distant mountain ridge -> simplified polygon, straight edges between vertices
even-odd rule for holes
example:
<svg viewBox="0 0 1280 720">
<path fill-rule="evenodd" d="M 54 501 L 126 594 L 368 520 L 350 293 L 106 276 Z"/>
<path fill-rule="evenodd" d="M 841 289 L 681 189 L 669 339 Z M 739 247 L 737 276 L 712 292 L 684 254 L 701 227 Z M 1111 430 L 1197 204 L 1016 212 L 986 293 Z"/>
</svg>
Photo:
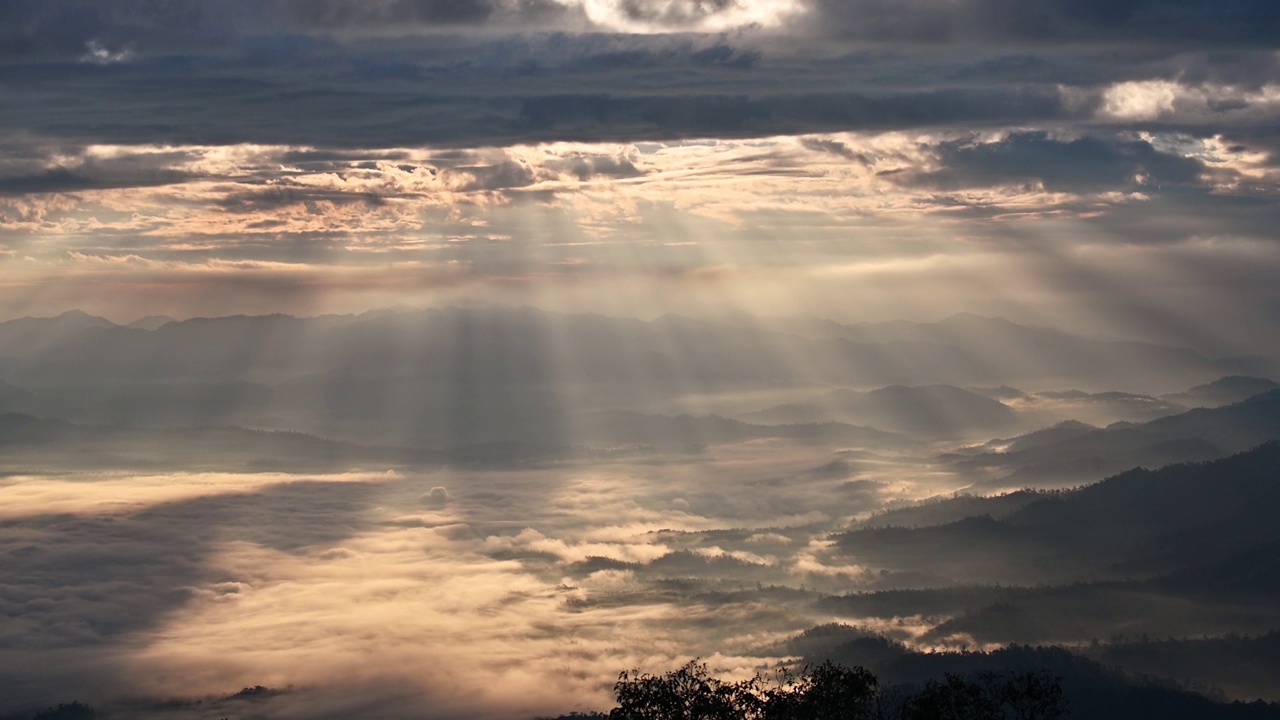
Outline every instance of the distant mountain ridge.
<svg viewBox="0 0 1280 720">
<path fill-rule="evenodd" d="M 847 406 L 863 405 L 865 412 L 840 416 L 775 418 L 784 423 L 836 420 L 928 437 L 1007 433 L 1013 428 L 1008 409 L 995 400 L 957 388 L 907 389 L 947 385 L 992 385 L 1050 376 L 1057 386 L 1076 380 L 1089 385 L 1121 386 L 1129 382 L 1185 387 L 1224 374 L 1218 362 L 1179 348 L 1086 339 L 996 319 L 960 316 L 935 324 L 907 324 L 890 331 L 849 330 L 848 337 L 806 337 L 761 323 L 745 325 L 671 315 L 652 321 L 496 307 L 382 311 L 301 318 L 284 315 L 236 316 L 167 322 L 154 317 L 142 327 L 121 326 L 81 313 L 0 323 L 0 380 L 34 395 L 2 408 L 81 422 L 156 425 L 221 424 L 290 429 L 363 441 L 398 431 L 394 441 L 418 445 L 423 437 L 441 438 L 445 446 L 504 441 L 571 444 L 572 412 L 623 409 L 641 411 L 689 395 L 810 387 L 883 388 L 875 394 L 835 396 Z M 892 417 L 897 426 L 885 426 L 867 413 Z"/>
<path fill-rule="evenodd" d="M 882 526 L 882 520 L 837 536 L 840 548 L 852 557 L 873 567 L 918 566 L 922 559 L 931 571 L 971 579 L 987 577 L 999 566 L 1004 578 L 1025 577 L 1027 582 L 1106 579 L 1129 574 L 1152 576 L 1200 568 L 1202 578 L 1211 575 L 1205 564 L 1229 562 L 1239 554 L 1259 547 L 1263 555 L 1280 546 L 1280 525 L 1274 522 L 1280 510 L 1280 442 L 1272 442 L 1213 462 L 1170 465 L 1158 470 L 1133 469 L 1080 489 L 1041 496 L 1008 496 L 998 519 L 986 514 L 953 521 L 941 507 L 930 511 L 946 523 L 912 528 Z M 980 502 L 961 497 L 958 507 L 984 508 Z M 904 517 L 928 517 L 920 513 L 904 513 Z"/>
<path fill-rule="evenodd" d="M 1238 402 L 1271 390 L 1280 389 L 1280 384 L 1269 379 L 1234 375 L 1221 378 L 1210 383 L 1199 385 L 1181 393 L 1176 393 L 1164 396 L 1166 400 L 1190 406 L 1215 407 Z"/>
<path fill-rule="evenodd" d="M 950 385 L 907 386 L 895 385 L 868 392 L 861 392 L 845 389 L 836 390 L 812 402 L 786 404 L 743 415 L 742 419 L 767 423 L 846 422 L 857 424 L 873 424 L 877 427 L 920 437 L 952 437 L 999 432 L 1017 426 L 1016 414 L 999 401 Z"/>
<path fill-rule="evenodd" d="M 1085 337 L 1048 327 L 1019 324 L 1006 319 L 961 312 L 936 322 L 893 321 L 847 325 L 815 318 L 775 320 L 769 326 L 809 337 L 834 337 L 872 345 L 898 344 L 961 347 L 966 351 L 962 360 L 1011 371 L 1018 367 L 1012 358 L 1034 358 L 1046 376 L 1075 377 L 1096 382 L 1092 387 L 1100 390 L 1110 386 L 1144 388 L 1140 374 L 1124 371 L 1125 363 L 1132 370 L 1144 366 L 1153 376 L 1175 368 L 1200 365 L 1208 359 L 1191 350 L 1145 342 Z M 1255 368 L 1262 375 L 1276 375 L 1280 368 L 1275 360 L 1250 356 L 1208 360 L 1209 364 L 1221 369 L 1221 374 L 1241 374 L 1242 369 Z M 1003 383 L 1013 381 L 1017 372 L 1005 372 Z"/>
<path fill-rule="evenodd" d="M 146 330 L 155 330 L 162 326 L 172 322 L 178 322 L 173 318 L 162 315 L 150 315 L 138 319 L 125 325 L 125 327 Z"/>
<path fill-rule="evenodd" d="M 345 442 L 293 431 L 278 431 L 224 426 L 168 427 L 162 428 L 121 425 L 87 425 L 9 412 L 0 414 L 0 474 L 121 470 L 212 470 L 234 472 L 298 472 L 435 467 L 446 465 L 502 468 L 525 467 L 536 463 L 646 456 L 658 451 L 649 447 L 604 448 L 558 446 L 511 442 L 451 446 L 443 449 Z M 780 437 L 846 433 L 844 428 L 794 428 L 780 430 Z M 767 428 L 760 428 L 762 437 L 769 437 Z"/>
<path fill-rule="evenodd" d="M 533 343 L 526 353 L 554 342 L 570 348 L 576 371 L 601 373 L 619 351 L 629 351 L 637 369 L 662 369 L 654 352 L 665 346 L 679 347 L 687 374 L 696 376 L 704 366 L 730 376 L 755 377 L 807 376 L 861 387 L 900 384 L 982 384 L 983 378 L 1005 383 L 1030 375 L 1071 377 L 1102 383 L 1111 375 L 1138 378 L 1169 372 L 1215 378 L 1215 361 L 1187 350 L 1141 343 L 1080 338 L 1055 330 L 1020 325 L 1004 320 L 961 314 L 935 324 L 899 323 L 876 327 L 828 325 L 837 329 L 827 337 L 809 338 L 765 324 L 745 325 L 668 315 L 651 322 L 594 315 L 568 315 L 527 308 L 504 308 L 377 311 L 356 315 L 300 318 L 284 315 L 234 316 L 165 322 L 139 336 L 102 318 L 73 311 L 54 318 L 28 318 L 0 323 L 0 355 L 9 373 L 47 380 L 74 367 L 102 372 L 159 371 L 170 377 L 194 372 L 205 375 L 282 371 L 281 364 L 294 366 L 298 375 L 354 364 L 377 353 L 378 357 L 434 359 L 428 349 L 441 339 L 485 355 L 500 350 L 515 354 L 514 339 Z M 99 364 L 87 366 L 83 354 L 91 346 L 100 353 Z M 155 365 L 157 354 L 174 365 Z"/>
<path fill-rule="evenodd" d="M 848 445 L 889 448 L 898 448 L 915 444 L 910 437 L 869 427 L 836 422 L 823 422 L 762 425 L 716 416 L 676 416 L 648 415 L 627 411 L 610 411 L 588 415 L 574 435 L 578 442 L 589 444 L 610 443 L 614 444 L 635 443 L 658 446 L 675 446 L 695 444 L 728 443 L 754 439 L 771 438 L 832 442 Z"/>
<path fill-rule="evenodd" d="M 41 353 L 59 344 L 71 341 L 89 331 L 118 327 L 109 320 L 77 310 L 72 310 L 53 317 L 27 317 L 0 322 L 0 357 Z"/>
<path fill-rule="evenodd" d="M 1198 408 L 1141 424 L 1123 423 L 1099 429 L 1077 424 L 1063 425 L 997 443 L 1008 445 L 1004 451 L 950 457 L 958 469 L 996 472 L 1000 477 L 987 483 L 987 487 L 1014 487 L 1067 481 L 1084 482 L 1138 465 L 1154 467 L 1176 462 L 1212 460 L 1280 438 L 1280 390 L 1272 390 L 1242 401 L 1218 408 Z"/>
</svg>

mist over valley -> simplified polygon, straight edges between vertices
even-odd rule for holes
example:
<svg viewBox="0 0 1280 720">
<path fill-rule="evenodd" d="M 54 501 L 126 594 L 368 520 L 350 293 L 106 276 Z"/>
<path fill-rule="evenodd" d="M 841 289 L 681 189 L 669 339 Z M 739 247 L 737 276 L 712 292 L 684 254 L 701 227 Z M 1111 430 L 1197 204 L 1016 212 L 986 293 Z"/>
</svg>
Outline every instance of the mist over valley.
<svg viewBox="0 0 1280 720">
<path fill-rule="evenodd" d="M 1112 346 L 1062 333 L 1045 358 L 1027 354 L 1004 377 L 932 360 L 973 353 L 967 337 L 944 333 L 954 320 L 912 327 L 934 350 L 928 359 L 881 374 L 858 359 L 897 353 L 899 336 L 849 341 L 850 329 L 828 322 L 828 335 L 783 333 L 769 321 L 617 318 L 496 308 L 383 311 L 353 316 L 200 318 L 139 329 L 80 314 L 0 323 L 4 377 L 0 429 L 6 593 L 6 703 L 16 710 L 74 698 L 129 717 L 202 717 L 203 707 L 330 716 L 354 711 L 392 718 L 427 703 L 445 715 L 523 717 L 605 708 L 618 667 L 671 667 L 696 656 L 733 677 L 804 659 L 853 660 L 896 682 L 924 681 L 933 671 L 906 669 L 914 653 L 995 652 L 968 670 L 1000 666 L 1003 647 L 1056 645 L 1097 669 L 1067 677 L 1069 695 L 1104 679 L 1119 688 L 1156 674 L 1213 700 L 1280 700 L 1266 680 L 1275 662 L 1263 658 L 1252 676 L 1225 677 L 1210 663 L 1159 664 L 1160 642 L 1267 642 L 1280 620 L 1274 612 L 1280 392 L 1270 379 L 1229 376 L 1221 361 L 1170 348 L 1142 346 L 1147 357 L 1165 352 L 1164 374 L 1146 370 L 1144 387 L 1186 388 L 1162 395 L 1061 389 L 1103 381 L 1074 374 L 1048 380 L 1062 347 L 1114 357 Z M 965 316 L 966 326 L 1035 335 L 1049 331 Z M 796 645 L 816 628 L 844 628 L 825 645 Z M 1057 419 L 1086 407 L 1091 423 Z"/>
</svg>

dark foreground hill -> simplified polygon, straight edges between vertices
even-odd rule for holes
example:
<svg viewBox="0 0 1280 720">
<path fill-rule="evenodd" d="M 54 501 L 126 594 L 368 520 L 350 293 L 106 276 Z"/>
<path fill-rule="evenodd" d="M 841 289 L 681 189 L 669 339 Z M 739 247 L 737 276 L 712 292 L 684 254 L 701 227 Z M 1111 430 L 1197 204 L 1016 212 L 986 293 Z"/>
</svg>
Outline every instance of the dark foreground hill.
<svg viewBox="0 0 1280 720">
<path fill-rule="evenodd" d="M 956 652 L 924 653 L 913 651 L 896 641 L 869 630 L 834 624 L 816 627 L 787 641 L 779 651 L 791 653 L 811 664 L 830 661 L 849 666 L 864 666 L 878 675 L 883 684 L 911 688 L 948 676 L 975 679 L 989 672 L 1007 678 L 1027 673 L 1042 673 L 1056 680 L 1070 717 L 1094 720 L 1114 720 L 1151 717 L 1173 720 L 1199 718 L 1280 718 L 1280 705 L 1268 701 L 1226 702 L 1215 685 L 1218 679 L 1230 679 L 1231 672 L 1211 664 L 1223 660 L 1223 648 L 1229 645 L 1236 665 L 1247 659 L 1257 679 L 1278 669 L 1274 656 L 1275 634 L 1252 638 L 1142 644 L 1125 640 L 1076 649 L 1015 645 L 988 652 Z M 1159 657 L 1172 648 L 1181 657 L 1177 661 Z M 1256 685 L 1239 689 L 1246 693 L 1267 687 Z M 1276 696 L 1276 689 L 1272 686 L 1269 695 Z M 1186 678 L 1203 678 L 1188 683 Z"/>
<path fill-rule="evenodd" d="M 1016 646 L 990 652 L 914 653 L 895 641 L 845 625 L 818 626 L 791 641 L 778 651 L 803 657 L 806 663 L 798 674 L 783 670 L 774 676 L 734 682 L 718 678 L 699 660 L 660 675 L 624 670 L 614 687 L 617 704 L 609 713 L 576 713 L 556 719 L 589 718 L 620 720 L 1004 720 L 1057 720 L 1068 717 L 1095 720 L 1131 720 L 1136 717 L 1169 720 L 1270 720 L 1280 717 L 1280 705 L 1264 702 L 1223 702 L 1170 681 L 1134 675 L 1062 648 Z"/>
</svg>

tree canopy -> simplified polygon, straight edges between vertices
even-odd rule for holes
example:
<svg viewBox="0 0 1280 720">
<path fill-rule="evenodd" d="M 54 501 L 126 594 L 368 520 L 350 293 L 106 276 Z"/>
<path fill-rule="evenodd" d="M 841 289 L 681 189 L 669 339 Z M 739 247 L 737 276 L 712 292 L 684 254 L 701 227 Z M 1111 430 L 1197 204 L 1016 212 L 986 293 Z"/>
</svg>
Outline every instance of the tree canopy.
<svg viewBox="0 0 1280 720">
<path fill-rule="evenodd" d="M 618 705 L 609 714 L 609 720 L 1057 720 L 1068 715 L 1059 679 L 1042 670 L 1006 676 L 990 673 L 969 678 L 948 674 L 942 682 L 931 681 L 919 687 L 882 689 L 875 675 L 860 667 L 851 668 L 828 662 L 804 668 L 801 672 L 780 671 L 772 682 L 760 676 L 736 682 L 722 680 L 710 674 L 707 665 L 696 660 L 660 676 L 632 670 L 622 672 L 614 688 Z"/>
</svg>

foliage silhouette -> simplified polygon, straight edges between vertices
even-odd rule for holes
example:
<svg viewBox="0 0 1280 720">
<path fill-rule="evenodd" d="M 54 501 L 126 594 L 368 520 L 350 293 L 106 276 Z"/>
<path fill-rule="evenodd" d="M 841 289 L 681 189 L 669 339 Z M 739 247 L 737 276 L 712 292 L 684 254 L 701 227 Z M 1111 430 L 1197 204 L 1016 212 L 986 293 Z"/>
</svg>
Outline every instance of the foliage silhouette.
<svg viewBox="0 0 1280 720">
<path fill-rule="evenodd" d="M 1044 671 L 1033 671 L 1007 678 L 995 673 L 983 673 L 973 681 L 948 673 L 943 682 L 930 681 L 919 694 L 909 700 L 904 716 L 917 720 L 1056 720 L 1067 716 L 1067 711 L 1059 679 Z"/>
<path fill-rule="evenodd" d="M 36 714 L 32 720 L 93 720 L 97 715 L 94 708 L 81 702 L 76 701 L 68 703 L 60 703 L 55 707 L 47 709 Z"/>
<path fill-rule="evenodd" d="M 1059 680 L 1045 671 L 1033 671 L 1006 677 L 992 672 L 970 679 L 948 673 L 944 682 L 931 681 L 915 692 L 903 692 L 901 688 L 882 689 L 875 675 L 860 667 L 851 668 L 829 662 L 805 667 L 798 675 L 783 669 L 772 686 L 759 676 L 732 683 L 710 675 L 707 665 L 696 660 L 661 676 L 624 670 L 614 687 L 618 705 L 609 714 L 610 720 L 1058 720 L 1068 714 Z"/>
</svg>

